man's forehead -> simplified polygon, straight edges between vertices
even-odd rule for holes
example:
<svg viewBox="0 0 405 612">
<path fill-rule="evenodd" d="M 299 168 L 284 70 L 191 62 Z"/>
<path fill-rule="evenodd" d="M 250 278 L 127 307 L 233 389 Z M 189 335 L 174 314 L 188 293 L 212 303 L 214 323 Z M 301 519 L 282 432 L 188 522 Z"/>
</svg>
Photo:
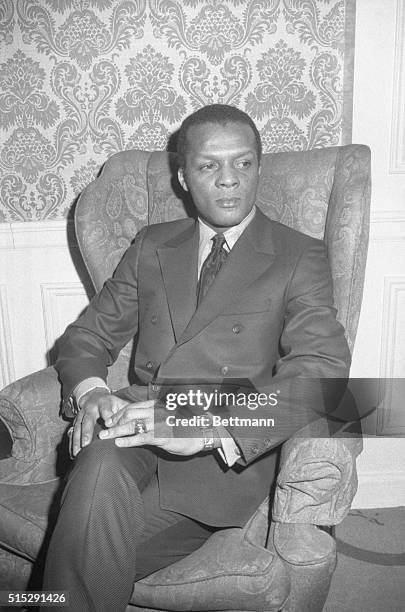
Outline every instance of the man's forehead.
<svg viewBox="0 0 405 612">
<path fill-rule="evenodd" d="M 215 150 L 219 152 L 235 153 L 236 154 L 243 150 L 243 153 L 256 152 L 257 147 L 254 133 L 250 126 L 246 124 L 233 122 L 227 122 L 226 124 L 206 122 L 207 123 L 190 126 L 187 135 L 187 150 L 194 153 Z"/>
</svg>

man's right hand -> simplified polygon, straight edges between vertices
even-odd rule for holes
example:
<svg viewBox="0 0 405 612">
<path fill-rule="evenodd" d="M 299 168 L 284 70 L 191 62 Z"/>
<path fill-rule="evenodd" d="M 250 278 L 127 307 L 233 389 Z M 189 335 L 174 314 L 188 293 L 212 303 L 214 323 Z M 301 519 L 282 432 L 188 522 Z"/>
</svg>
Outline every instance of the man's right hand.
<svg viewBox="0 0 405 612">
<path fill-rule="evenodd" d="M 106 388 L 100 388 L 93 389 L 81 397 L 79 404 L 80 410 L 75 419 L 73 426 L 73 433 L 70 440 L 70 451 L 72 457 L 76 457 L 82 448 L 88 445 L 92 441 L 94 429 L 97 421 L 100 417 L 104 420 L 110 417 L 124 407 L 129 402 L 111 394 Z"/>
</svg>

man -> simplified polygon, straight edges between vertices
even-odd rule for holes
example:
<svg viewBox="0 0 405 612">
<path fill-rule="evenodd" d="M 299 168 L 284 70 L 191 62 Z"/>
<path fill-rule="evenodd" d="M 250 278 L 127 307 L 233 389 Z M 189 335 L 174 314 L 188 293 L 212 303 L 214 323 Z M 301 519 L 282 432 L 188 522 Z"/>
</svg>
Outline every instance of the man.
<svg viewBox="0 0 405 612">
<path fill-rule="evenodd" d="M 276 447 L 320 411 L 333 409 L 335 382 L 347 377 L 350 358 L 342 327 L 336 322 L 330 274 L 324 244 L 267 219 L 254 205 L 260 172 L 261 144 L 257 128 L 246 114 L 231 106 L 215 105 L 198 110 L 183 122 L 178 141 L 180 185 L 191 195 L 199 220 L 187 219 L 143 228 L 124 256 L 115 273 L 79 319 L 67 329 L 60 342 L 57 366 L 63 383 L 66 415 L 76 412 L 71 445 L 76 458 L 64 494 L 59 518 L 49 549 L 45 573 L 44 590 L 70 590 L 71 610 L 125 610 L 134 581 L 194 551 L 217 529 L 244 525 L 267 494 L 275 477 Z M 114 393 L 106 385 L 107 368 L 130 338 L 138 334 L 135 369 L 140 384 Z M 179 409 L 175 414 L 197 417 L 191 426 L 168 419 L 170 398 Z M 232 390 L 225 406 L 214 401 L 221 389 Z M 256 421 L 242 420 L 252 414 L 252 398 Z M 274 417 L 274 427 L 265 417 Z"/>
</svg>

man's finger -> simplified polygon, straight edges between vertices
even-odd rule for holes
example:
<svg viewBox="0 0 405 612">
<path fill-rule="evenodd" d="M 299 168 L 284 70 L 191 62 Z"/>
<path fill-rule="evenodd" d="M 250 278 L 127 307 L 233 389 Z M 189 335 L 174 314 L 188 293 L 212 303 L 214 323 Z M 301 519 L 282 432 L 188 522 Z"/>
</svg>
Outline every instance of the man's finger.
<svg viewBox="0 0 405 612">
<path fill-rule="evenodd" d="M 152 433 L 147 431 L 147 433 L 134 435 L 132 436 L 120 437 L 115 440 L 116 446 L 123 447 L 131 447 L 147 445 L 157 445 Z"/>
<path fill-rule="evenodd" d="M 73 428 L 73 432 L 71 436 L 71 453 L 74 458 L 77 455 L 81 448 L 81 416 L 80 412 L 74 423 Z"/>
<path fill-rule="evenodd" d="M 147 422 L 152 422 L 154 418 L 154 401 L 149 401 L 147 402 L 135 403 L 127 404 L 123 407 L 115 414 L 105 420 L 105 425 L 110 428 L 127 423 L 134 420 L 143 420 Z"/>
<path fill-rule="evenodd" d="M 135 416 L 131 407 L 131 404 L 127 404 L 119 409 L 116 413 L 111 415 L 110 417 L 105 419 L 105 425 L 110 428 L 127 423 L 135 418 Z"/>
<path fill-rule="evenodd" d="M 122 409 L 130 403 L 116 396 L 112 395 L 107 395 L 99 399 L 98 405 L 99 411 L 101 417 L 106 421 L 110 419 L 113 419 L 115 415 L 119 414 Z"/>
<path fill-rule="evenodd" d="M 72 459 L 74 458 L 73 451 L 73 439 L 74 427 L 73 425 L 68 429 L 67 433 L 68 437 L 68 446 L 70 459 Z"/>
<path fill-rule="evenodd" d="M 82 419 L 81 424 L 81 445 L 82 447 L 87 445 L 91 442 L 93 435 L 94 428 L 96 419 L 92 414 L 85 414 Z"/>
<path fill-rule="evenodd" d="M 110 439 L 119 437 L 123 436 L 140 435 L 139 429 L 142 424 L 146 429 L 146 433 L 153 433 L 153 421 L 144 419 L 132 418 L 131 420 L 125 423 L 116 425 L 111 427 L 107 430 L 100 431 L 99 436 L 102 439 Z"/>
</svg>

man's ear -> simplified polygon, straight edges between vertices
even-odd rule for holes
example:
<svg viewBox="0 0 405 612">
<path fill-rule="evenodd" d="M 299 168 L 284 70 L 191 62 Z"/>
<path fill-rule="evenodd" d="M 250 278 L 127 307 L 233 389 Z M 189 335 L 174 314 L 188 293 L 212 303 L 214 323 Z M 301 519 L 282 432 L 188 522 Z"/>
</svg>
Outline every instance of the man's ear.
<svg viewBox="0 0 405 612">
<path fill-rule="evenodd" d="M 188 191 L 188 189 L 186 181 L 184 175 L 184 168 L 182 167 L 181 166 L 178 170 L 178 179 L 182 187 L 185 191 Z"/>
</svg>

